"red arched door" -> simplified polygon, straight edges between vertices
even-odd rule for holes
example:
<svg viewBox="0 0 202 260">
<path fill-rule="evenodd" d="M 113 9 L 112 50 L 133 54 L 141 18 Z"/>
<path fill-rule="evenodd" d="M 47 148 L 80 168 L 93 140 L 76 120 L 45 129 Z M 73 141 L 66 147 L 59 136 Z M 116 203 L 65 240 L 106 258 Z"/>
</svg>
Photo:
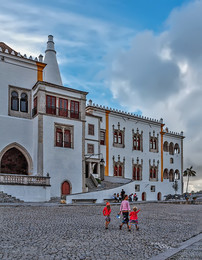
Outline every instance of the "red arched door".
<svg viewBox="0 0 202 260">
<path fill-rule="evenodd" d="M 161 192 L 158 192 L 157 196 L 157 200 L 160 201 L 161 201 Z"/>
<path fill-rule="evenodd" d="M 2 158 L 0 168 L 0 172 L 10 174 L 20 174 L 27 175 L 28 173 L 28 164 L 26 159 L 22 152 L 20 151 L 16 148 L 12 148 L 5 152 L 5 153 Z"/>
<path fill-rule="evenodd" d="M 142 194 L 142 201 L 146 201 L 146 193 L 144 191 Z"/>
<path fill-rule="evenodd" d="M 62 184 L 61 191 L 62 195 L 69 195 L 70 193 L 70 185 L 68 181 L 64 181 Z"/>
</svg>

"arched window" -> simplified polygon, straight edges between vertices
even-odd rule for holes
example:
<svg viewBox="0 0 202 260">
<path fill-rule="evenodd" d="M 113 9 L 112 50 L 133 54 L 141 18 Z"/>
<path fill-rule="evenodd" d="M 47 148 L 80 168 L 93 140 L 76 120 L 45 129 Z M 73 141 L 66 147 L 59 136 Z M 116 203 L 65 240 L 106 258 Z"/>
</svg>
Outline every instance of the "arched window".
<svg viewBox="0 0 202 260">
<path fill-rule="evenodd" d="M 174 153 L 174 146 L 172 142 L 169 144 L 169 154 L 173 155 Z"/>
<path fill-rule="evenodd" d="M 137 150 L 140 150 L 140 137 L 138 135 L 137 140 Z"/>
<path fill-rule="evenodd" d="M 154 167 L 153 172 L 153 178 L 156 178 L 156 169 Z"/>
<path fill-rule="evenodd" d="M 133 170 L 133 180 L 136 180 L 136 167 L 134 167 Z"/>
<path fill-rule="evenodd" d="M 19 111 L 19 100 L 18 93 L 15 91 L 14 90 L 11 94 L 11 110 L 18 111 Z"/>
<path fill-rule="evenodd" d="M 176 143 L 174 147 L 174 152 L 175 154 L 179 154 L 180 153 L 180 149 L 178 144 Z"/>
<path fill-rule="evenodd" d="M 118 143 L 118 139 L 117 132 L 114 132 L 114 143 Z"/>
<path fill-rule="evenodd" d="M 168 152 L 168 143 L 169 142 L 165 141 L 163 147 L 164 152 Z"/>
<path fill-rule="evenodd" d="M 118 139 L 118 143 L 121 144 L 122 144 L 122 133 L 119 133 Z"/>
<path fill-rule="evenodd" d="M 118 176 L 118 169 L 116 164 L 114 167 L 114 176 Z"/>
<path fill-rule="evenodd" d="M 153 170 L 154 169 L 150 168 L 150 176 L 151 180 L 153 176 Z"/>
<path fill-rule="evenodd" d="M 122 167 L 123 166 L 119 165 L 119 176 L 122 176 Z"/>
<path fill-rule="evenodd" d="M 166 169 L 168 168 L 164 169 L 163 176 L 164 179 L 168 179 L 168 169 Z"/>
<path fill-rule="evenodd" d="M 137 180 L 140 180 L 140 169 L 141 168 L 137 167 Z"/>
<path fill-rule="evenodd" d="M 26 93 L 22 93 L 21 95 L 20 104 L 20 111 L 22 112 L 26 112 L 27 114 L 28 110 L 28 98 Z"/>
<path fill-rule="evenodd" d="M 151 137 L 150 142 L 150 149 L 153 149 L 153 139 Z"/>
<path fill-rule="evenodd" d="M 172 168 L 169 172 L 169 181 L 172 182 L 174 181 L 174 172 Z"/>
<path fill-rule="evenodd" d="M 153 142 L 153 149 L 156 149 L 157 145 L 156 147 L 156 139 L 154 139 Z"/>
<path fill-rule="evenodd" d="M 176 170 L 175 171 L 175 179 L 178 180 L 180 179 L 180 173 L 178 169 Z"/>
</svg>

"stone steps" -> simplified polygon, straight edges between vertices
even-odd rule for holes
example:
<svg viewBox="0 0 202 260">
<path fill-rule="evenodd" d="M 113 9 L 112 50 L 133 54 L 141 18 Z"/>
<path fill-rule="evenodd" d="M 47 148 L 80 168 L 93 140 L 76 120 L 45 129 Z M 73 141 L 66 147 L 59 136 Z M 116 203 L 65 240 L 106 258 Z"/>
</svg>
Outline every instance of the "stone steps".
<svg viewBox="0 0 202 260">
<path fill-rule="evenodd" d="M 25 202 L 21 200 L 16 198 L 16 197 L 9 195 L 8 194 L 3 192 L 4 191 L 0 191 L 0 203 L 14 203 Z"/>
</svg>

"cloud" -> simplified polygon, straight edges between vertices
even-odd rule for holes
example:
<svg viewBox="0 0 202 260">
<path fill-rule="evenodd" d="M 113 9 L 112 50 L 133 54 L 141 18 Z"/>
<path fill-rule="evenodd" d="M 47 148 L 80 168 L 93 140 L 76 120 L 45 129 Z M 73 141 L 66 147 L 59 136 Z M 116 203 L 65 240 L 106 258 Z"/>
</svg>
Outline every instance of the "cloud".
<svg viewBox="0 0 202 260">
<path fill-rule="evenodd" d="M 173 11 L 165 23 L 166 27 L 165 30 L 158 34 L 151 31 L 147 31 L 139 32 L 134 38 L 129 49 L 125 50 L 121 49 L 111 57 L 111 62 L 106 73 L 109 87 L 113 93 L 113 97 L 130 111 L 135 111 L 139 109 L 147 116 L 158 118 L 163 117 L 166 124 L 174 130 L 179 132 L 183 129 L 186 136 L 184 143 L 184 166 L 188 167 L 193 164 L 194 168 L 198 170 L 198 178 L 202 179 L 202 165 L 201 161 L 202 155 L 202 110 L 201 106 L 202 96 L 202 53 L 201 49 L 202 43 L 202 36 L 200 32 L 202 31 L 202 1 L 195 1 Z"/>
</svg>

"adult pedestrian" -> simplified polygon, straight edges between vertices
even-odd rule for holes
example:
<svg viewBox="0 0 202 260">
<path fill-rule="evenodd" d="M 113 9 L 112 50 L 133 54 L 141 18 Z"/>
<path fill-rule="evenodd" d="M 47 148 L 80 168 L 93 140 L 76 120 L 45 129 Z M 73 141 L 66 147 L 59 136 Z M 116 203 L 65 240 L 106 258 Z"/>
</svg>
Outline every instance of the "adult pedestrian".
<svg viewBox="0 0 202 260">
<path fill-rule="evenodd" d="M 123 188 L 121 191 L 121 199 L 124 200 L 125 192 Z"/>
</svg>

